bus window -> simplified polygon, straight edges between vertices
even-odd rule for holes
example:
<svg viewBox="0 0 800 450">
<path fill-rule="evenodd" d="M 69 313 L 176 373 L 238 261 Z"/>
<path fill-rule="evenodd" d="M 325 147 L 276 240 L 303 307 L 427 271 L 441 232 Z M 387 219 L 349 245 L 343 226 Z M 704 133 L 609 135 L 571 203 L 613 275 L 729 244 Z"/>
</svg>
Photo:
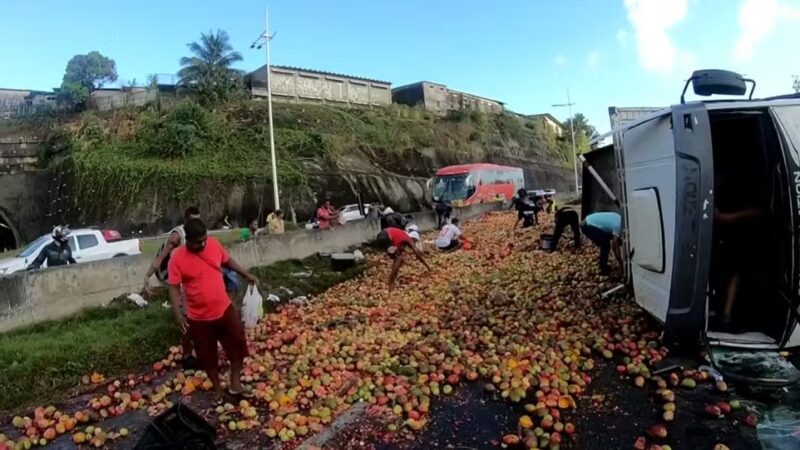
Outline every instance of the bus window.
<svg viewBox="0 0 800 450">
<path fill-rule="evenodd" d="M 457 200 L 466 200 L 474 194 L 476 189 L 473 178 L 468 174 L 436 176 L 434 181 L 433 194 L 433 200 L 449 202 Z"/>
</svg>

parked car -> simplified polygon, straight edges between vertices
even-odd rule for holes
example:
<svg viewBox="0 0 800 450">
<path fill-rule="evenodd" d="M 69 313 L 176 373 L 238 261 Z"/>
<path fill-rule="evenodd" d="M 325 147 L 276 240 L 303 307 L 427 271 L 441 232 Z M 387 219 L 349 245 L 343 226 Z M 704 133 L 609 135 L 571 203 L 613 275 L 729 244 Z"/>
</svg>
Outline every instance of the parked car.
<svg viewBox="0 0 800 450">
<path fill-rule="evenodd" d="M 529 190 L 527 191 L 529 196 L 534 197 L 542 197 L 547 195 L 554 196 L 556 195 L 556 190 L 551 188 L 549 189 L 537 189 Z"/>
<path fill-rule="evenodd" d="M 141 243 L 139 239 L 122 239 L 120 233 L 114 230 L 78 229 L 71 232 L 68 239 L 73 256 L 78 263 L 97 261 L 124 256 L 141 254 Z M 25 270 L 38 255 L 42 248 L 53 240 L 51 234 L 47 234 L 36 239 L 23 248 L 17 256 L 0 260 L 0 276 L 6 275 Z M 46 260 L 42 267 L 46 267 Z"/>
<path fill-rule="evenodd" d="M 364 204 L 364 215 L 361 214 L 358 204 L 349 204 L 344 206 L 339 209 L 339 223 L 343 224 L 354 221 L 364 219 L 369 213 L 372 206 L 369 204 Z"/>
</svg>

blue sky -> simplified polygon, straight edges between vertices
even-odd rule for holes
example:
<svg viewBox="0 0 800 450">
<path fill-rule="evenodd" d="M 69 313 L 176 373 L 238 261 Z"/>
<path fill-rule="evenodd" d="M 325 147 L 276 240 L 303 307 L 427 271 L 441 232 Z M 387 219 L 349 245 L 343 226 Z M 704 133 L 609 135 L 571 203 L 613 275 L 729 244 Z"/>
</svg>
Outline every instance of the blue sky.
<svg viewBox="0 0 800 450">
<path fill-rule="evenodd" d="M 601 132 L 608 129 L 607 106 L 661 106 L 677 102 L 684 81 L 694 68 L 731 68 L 758 80 L 757 96 L 790 92 L 792 74 L 799 74 L 800 0 L 494 0 L 270 0 L 271 25 L 277 34 L 272 46 L 273 63 L 306 67 L 386 80 L 397 86 L 425 79 L 503 101 L 513 110 L 523 113 L 550 112 L 562 120 L 568 113 L 550 105 L 564 102 L 569 88 L 577 111 L 585 113 Z M 263 28 L 264 1 L 243 0 L 141 0 L 133 3 L 84 0 L 65 2 L 58 0 L 6 1 L 2 8 L 3 25 L 0 29 L 0 87 L 48 89 L 59 85 L 67 62 L 74 54 L 96 50 L 116 60 L 121 81 L 144 81 L 149 73 L 176 73 L 179 58 L 187 53 L 185 44 L 198 38 L 201 32 L 219 28 L 228 31 L 234 45 L 245 57 L 239 68 L 249 70 L 264 64 L 264 54 L 248 47 Z"/>
</svg>

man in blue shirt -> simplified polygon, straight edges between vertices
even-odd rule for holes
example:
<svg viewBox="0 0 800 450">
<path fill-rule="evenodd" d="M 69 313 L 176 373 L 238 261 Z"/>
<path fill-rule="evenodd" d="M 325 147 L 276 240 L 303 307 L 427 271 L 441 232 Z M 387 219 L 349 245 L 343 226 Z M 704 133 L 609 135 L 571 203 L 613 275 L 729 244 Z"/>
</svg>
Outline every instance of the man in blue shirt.
<svg viewBox="0 0 800 450">
<path fill-rule="evenodd" d="M 598 212 L 590 214 L 584 218 L 581 227 L 583 234 L 599 247 L 600 251 L 599 264 L 601 275 L 609 275 L 610 271 L 608 264 L 609 251 L 613 249 L 615 257 L 622 267 L 622 262 L 620 250 L 622 222 L 621 217 L 618 213 L 612 212 Z"/>
</svg>

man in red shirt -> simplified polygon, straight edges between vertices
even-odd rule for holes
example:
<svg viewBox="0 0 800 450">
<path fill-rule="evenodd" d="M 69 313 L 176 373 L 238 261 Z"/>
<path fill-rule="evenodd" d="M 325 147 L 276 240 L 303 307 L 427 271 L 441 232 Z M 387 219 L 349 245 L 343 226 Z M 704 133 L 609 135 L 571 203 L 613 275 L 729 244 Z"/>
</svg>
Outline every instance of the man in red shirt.
<svg viewBox="0 0 800 450">
<path fill-rule="evenodd" d="M 378 244 L 385 248 L 390 258 L 394 260 L 388 281 L 388 286 L 390 290 L 393 288 L 394 282 L 399 271 L 400 267 L 403 263 L 403 254 L 405 249 L 410 249 L 415 255 L 418 260 L 426 267 L 428 271 L 432 270 L 421 253 L 414 244 L 414 240 L 403 230 L 395 227 L 390 227 L 383 230 L 378 234 L 377 239 Z"/>
<path fill-rule="evenodd" d="M 231 364 L 230 393 L 235 395 L 244 392 L 240 380 L 243 361 L 248 354 L 244 329 L 238 313 L 232 304 L 226 291 L 222 273 L 222 267 L 230 268 L 254 285 L 258 280 L 230 257 L 222 245 L 214 237 L 208 237 L 205 225 L 200 219 L 189 219 L 184 226 L 186 243 L 173 252 L 168 265 L 168 278 L 170 298 L 178 325 L 183 333 L 188 332 L 194 344 L 196 354 L 201 367 L 207 371 L 218 395 L 222 394 L 219 378 L 218 355 L 218 342 L 221 344 Z M 184 292 L 186 307 L 186 317 L 180 313 L 181 287 Z"/>
</svg>

